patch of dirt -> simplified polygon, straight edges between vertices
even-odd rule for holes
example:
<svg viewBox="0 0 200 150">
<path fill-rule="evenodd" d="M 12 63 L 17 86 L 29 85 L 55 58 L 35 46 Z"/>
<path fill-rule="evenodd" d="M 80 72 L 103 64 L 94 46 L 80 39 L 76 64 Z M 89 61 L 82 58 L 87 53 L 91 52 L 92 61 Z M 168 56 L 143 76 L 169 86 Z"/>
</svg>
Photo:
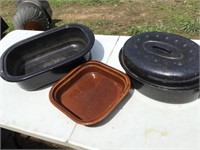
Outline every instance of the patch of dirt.
<svg viewBox="0 0 200 150">
<path fill-rule="evenodd" d="M 62 20 L 103 20 L 107 20 L 113 22 L 117 23 L 115 24 L 127 25 L 127 22 L 134 21 L 139 17 L 144 17 L 148 14 L 142 11 L 140 12 L 135 9 L 133 10 L 130 9 L 134 8 L 130 6 L 122 3 L 123 4 L 118 5 L 114 5 L 111 7 L 110 5 L 92 6 L 86 6 L 82 7 L 78 6 L 71 6 L 65 7 L 65 10 L 59 11 L 58 10 L 54 11 L 53 19 L 54 18 L 56 18 Z"/>
<path fill-rule="evenodd" d="M 196 18 L 198 18 L 199 14 L 198 0 L 189 1 L 185 0 L 184 1 L 180 0 L 124 0 L 120 0 L 120 2 L 96 4 L 65 3 L 61 6 L 57 6 L 52 3 L 51 7 L 53 11 L 52 22 L 52 27 L 60 26 L 66 23 L 80 23 L 84 24 L 88 26 L 93 30 L 95 34 L 103 34 L 126 35 L 132 35 L 131 30 L 135 27 L 143 27 L 142 32 L 148 30 L 148 28 L 152 28 L 154 30 L 161 29 L 162 31 L 169 32 L 182 35 L 191 38 L 199 38 L 199 33 L 192 33 L 181 30 L 185 20 L 193 21 Z M 16 12 L 16 8 L 15 4 L 13 0 L 0 0 L 0 7 L 1 15 L 10 26 L 9 31 L 12 31 L 13 27 L 12 24 L 12 20 Z M 191 30 L 198 27 L 191 25 Z"/>
<path fill-rule="evenodd" d="M 4 17 L 5 18 L 10 18 L 12 15 L 13 17 L 16 12 L 15 1 L 11 1 L 3 0 L 2 1 L 0 0 L 0 15 Z"/>
</svg>

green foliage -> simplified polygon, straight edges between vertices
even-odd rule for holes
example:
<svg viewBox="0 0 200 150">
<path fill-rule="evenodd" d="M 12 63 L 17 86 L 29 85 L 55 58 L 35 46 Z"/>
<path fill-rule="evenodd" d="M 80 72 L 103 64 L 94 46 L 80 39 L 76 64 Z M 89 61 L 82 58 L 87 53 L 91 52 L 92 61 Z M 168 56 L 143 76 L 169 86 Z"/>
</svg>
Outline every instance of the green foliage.
<svg viewBox="0 0 200 150">
<path fill-rule="evenodd" d="M 181 29 L 183 32 L 191 34 L 200 33 L 200 20 L 198 19 L 194 20 L 190 19 L 192 20 L 188 20 L 182 23 L 182 28 Z"/>
<path fill-rule="evenodd" d="M 198 19 L 200 14 L 200 0 L 173 0 L 168 1 L 154 0 L 101 0 L 49 0 L 51 6 L 53 11 L 52 21 L 53 23 L 53 27 L 62 25 L 68 23 L 80 23 L 84 24 L 88 26 L 93 30 L 95 34 L 101 34 L 124 35 L 132 35 L 139 34 L 145 32 L 157 31 L 164 32 L 168 32 L 181 35 L 190 38 L 200 38 L 200 19 Z M 12 20 L 16 12 L 15 0 L 0 0 L 0 13 L 9 26 L 8 32 L 13 31 L 13 25 Z"/>
<path fill-rule="evenodd" d="M 145 24 L 141 25 L 134 25 L 130 27 L 129 26 L 128 33 L 129 35 L 133 35 L 140 34 L 144 32 L 151 32 L 155 31 L 160 32 L 170 32 L 169 29 L 168 29 L 165 27 L 161 25 L 155 24 L 156 25 L 148 24 Z"/>
</svg>

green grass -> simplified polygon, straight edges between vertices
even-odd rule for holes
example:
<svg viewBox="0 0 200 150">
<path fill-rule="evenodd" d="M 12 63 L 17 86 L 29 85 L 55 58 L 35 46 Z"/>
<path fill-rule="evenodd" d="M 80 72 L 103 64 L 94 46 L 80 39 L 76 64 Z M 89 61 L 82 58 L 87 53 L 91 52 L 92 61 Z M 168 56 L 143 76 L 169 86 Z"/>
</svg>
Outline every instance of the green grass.
<svg viewBox="0 0 200 150">
<path fill-rule="evenodd" d="M 128 35 L 133 35 L 140 34 L 144 32 L 151 32 L 155 31 L 162 32 L 170 32 L 170 30 L 166 27 L 160 24 L 152 24 L 154 25 L 150 24 L 146 23 L 147 24 L 136 25 L 138 24 L 133 25 L 130 27 L 129 27 L 128 31 Z"/>
<path fill-rule="evenodd" d="M 197 37 L 198 39 L 200 32 L 200 21 L 197 19 L 187 18 L 187 19 L 185 18 L 181 20 L 180 21 L 177 17 L 176 20 L 164 20 L 159 22 L 153 23 L 144 23 L 146 24 L 140 23 L 142 24 L 137 24 L 131 25 L 128 29 L 128 35 L 132 35 L 139 34 L 145 32 L 159 31 L 160 32 L 166 32 L 178 34 L 185 36 L 189 38 L 192 36 Z"/>
<path fill-rule="evenodd" d="M 181 29 L 183 32 L 193 34 L 193 35 L 197 33 L 200 33 L 200 20 L 198 19 L 194 20 L 196 19 L 191 20 L 193 19 L 189 20 L 187 20 L 182 23 L 182 25 Z"/>
<path fill-rule="evenodd" d="M 72 23 L 76 23 L 83 24 L 90 27 L 95 33 L 96 34 L 115 35 L 120 35 L 121 32 L 122 34 L 122 28 L 117 24 L 112 24 L 114 23 L 108 20 L 102 19 L 94 20 L 96 19 L 92 20 L 86 19 L 84 20 L 73 20 L 61 21 L 56 23 L 55 26 L 60 26 L 64 24 Z"/>
<path fill-rule="evenodd" d="M 159 31 L 164 32 L 168 32 L 181 35 L 190 38 L 200 38 L 200 22 L 199 18 L 200 10 L 199 4 L 200 6 L 200 1 L 198 0 L 191 0 L 186 3 L 183 2 L 185 1 L 177 0 L 176 1 L 176 3 L 173 3 L 169 4 L 165 2 L 158 2 L 153 5 L 152 6 L 149 11 L 151 12 L 149 13 L 154 13 L 153 17 L 149 16 L 151 17 L 146 21 L 144 20 L 129 26 L 128 30 L 128 34 L 131 35 L 139 34 L 144 32 Z"/>
<path fill-rule="evenodd" d="M 49 0 L 51 7 L 53 11 L 53 16 L 52 18 L 55 26 L 59 26 L 68 23 L 80 23 L 84 24 L 88 26 L 93 30 L 95 34 L 129 35 L 132 36 L 132 35 L 139 34 L 145 32 L 157 31 L 164 32 L 168 32 L 184 36 L 188 38 L 200 39 L 200 0 L 169 0 L 167 1 L 155 0 L 93 0 Z M 14 0 L 0 0 L 0 12 L 2 16 L 9 26 L 9 30 L 6 32 L 9 32 L 13 30 L 12 20 L 16 12 L 16 8 Z"/>
</svg>

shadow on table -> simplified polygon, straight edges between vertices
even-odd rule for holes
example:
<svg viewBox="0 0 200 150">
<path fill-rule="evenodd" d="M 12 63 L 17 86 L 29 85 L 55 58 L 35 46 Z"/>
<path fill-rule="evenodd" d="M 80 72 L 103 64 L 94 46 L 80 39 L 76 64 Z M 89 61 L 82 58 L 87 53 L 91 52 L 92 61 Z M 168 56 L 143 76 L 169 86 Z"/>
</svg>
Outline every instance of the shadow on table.
<svg viewBox="0 0 200 150">
<path fill-rule="evenodd" d="M 92 58 L 92 60 L 102 61 L 104 57 L 104 48 L 101 43 L 97 40 L 96 39 L 93 47 L 91 50 Z"/>
<path fill-rule="evenodd" d="M 0 148 L 5 149 L 58 149 L 75 150 L 73 149 L 59 145 L 45 141 L 31 137 L 27 135 L 25 135 L 12 131 L 6 129 L 0 128 L 1 136 L 1 143 Z"/>
<path fill-rule="evenodd" d="M 113 119 L 121 109 L 123 109 L 124 106 L 129 100 L 132 96 L 134 92 L 133 88 L 132 90 L 131 88 L 128 93 L 124 98 L 116 107 L 107 117 L 97 124 L 90 126 L 87 127 L 98 127 L 103 125 L 107 123 Z"/>
</svg>

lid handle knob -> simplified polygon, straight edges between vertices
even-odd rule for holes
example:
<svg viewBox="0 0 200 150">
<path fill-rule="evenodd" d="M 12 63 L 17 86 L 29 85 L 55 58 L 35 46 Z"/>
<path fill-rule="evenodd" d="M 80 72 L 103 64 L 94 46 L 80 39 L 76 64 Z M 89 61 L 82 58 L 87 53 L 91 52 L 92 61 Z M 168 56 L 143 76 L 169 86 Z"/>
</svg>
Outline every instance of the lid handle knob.
<svg viewBox="0 0 200 150">
<path fill-rule="evenodd" d="M 178 49 L 174 46 L 168 43 L 166 43 L 158 41 L 146 41 L 145 43 L 144 41 L 143 47 L 146 52 L 147 50 L 147 52 L 160 57 L 168 59 L 181 59 L 183 58 L 183 54 L 182 54 L 181 50 Z"/>
<path fill-rule="evenodd" d="M 159 51 L 170 54 L 171 52 L 172 54 L 172 50 L 168 47 L 164 46 L 164 47 L 161 45 L 153 45 L 152 47 L 155 51 Z"/>
</svg>

